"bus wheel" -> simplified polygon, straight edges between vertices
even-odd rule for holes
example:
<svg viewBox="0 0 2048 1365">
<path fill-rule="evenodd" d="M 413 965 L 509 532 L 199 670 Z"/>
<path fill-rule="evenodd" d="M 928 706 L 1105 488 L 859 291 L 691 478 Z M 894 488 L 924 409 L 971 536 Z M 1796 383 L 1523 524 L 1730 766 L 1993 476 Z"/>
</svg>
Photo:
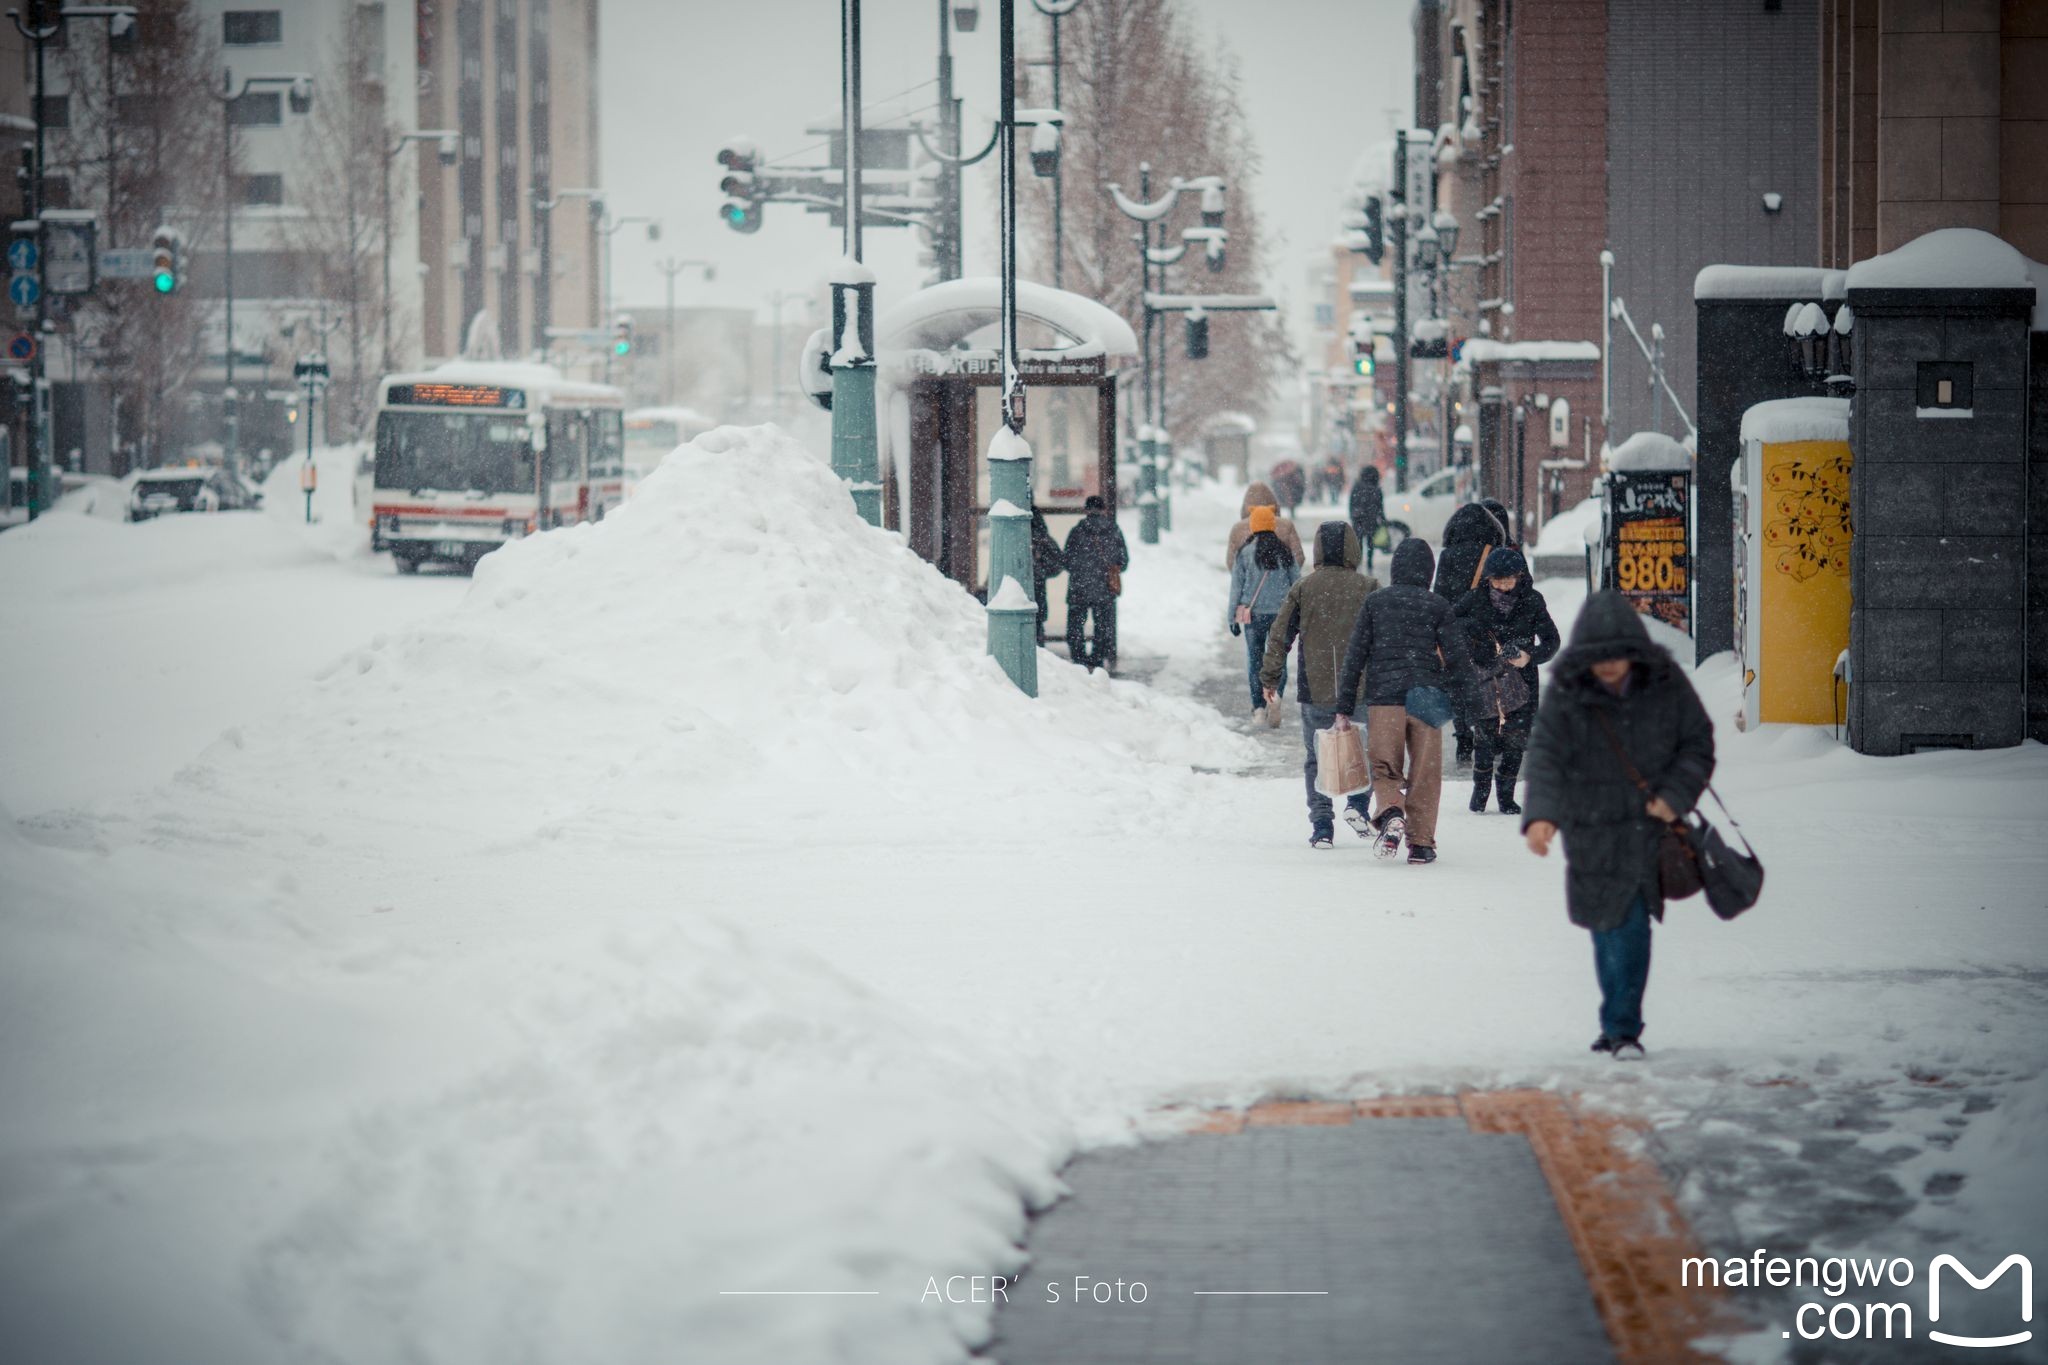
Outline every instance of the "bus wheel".
<svg viewBox="0 0 2048 1365">
<path fill-rule="evenodd" d="M 404 575 L 416 574 L 420 567 L 420 560 L 412 555 L 400 552 L 394 552 L 393 558 L 398 573 Z"/>
</svg>

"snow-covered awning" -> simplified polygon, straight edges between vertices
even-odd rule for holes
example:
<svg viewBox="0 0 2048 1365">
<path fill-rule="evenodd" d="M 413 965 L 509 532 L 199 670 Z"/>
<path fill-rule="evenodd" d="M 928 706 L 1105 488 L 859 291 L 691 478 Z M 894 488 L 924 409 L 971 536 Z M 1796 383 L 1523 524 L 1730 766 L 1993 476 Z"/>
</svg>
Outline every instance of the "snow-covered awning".
<svg viewBox="0 0 2048 1365">
<path fill-rule="evenodd" d="M 1563 340 L 1540 340 L 1500 342 L 1485 338 L 1475 338 L 1465 342 L 1461 355 L 1465 362 L 1473 364 L 1516 362 L 1597 362 L 1600 357 L 1599 344 L 1591 341 Z"/>
</svg>

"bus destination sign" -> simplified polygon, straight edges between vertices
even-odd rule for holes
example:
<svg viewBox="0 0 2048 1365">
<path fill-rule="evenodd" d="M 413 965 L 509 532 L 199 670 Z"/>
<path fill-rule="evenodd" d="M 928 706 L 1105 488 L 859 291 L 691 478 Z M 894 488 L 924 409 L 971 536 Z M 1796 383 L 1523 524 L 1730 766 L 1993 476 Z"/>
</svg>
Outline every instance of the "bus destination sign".
<svg viewBox="0 0 2048 1365">
<path fill-rule="evenodd" d="M 393 385 L 387 391 L 387 404 L 394 406 L 413 406 L 487 408 L 522 410 L 526 407 L 524 391 L 489 385 L 433 382 Z"/>
</svg>

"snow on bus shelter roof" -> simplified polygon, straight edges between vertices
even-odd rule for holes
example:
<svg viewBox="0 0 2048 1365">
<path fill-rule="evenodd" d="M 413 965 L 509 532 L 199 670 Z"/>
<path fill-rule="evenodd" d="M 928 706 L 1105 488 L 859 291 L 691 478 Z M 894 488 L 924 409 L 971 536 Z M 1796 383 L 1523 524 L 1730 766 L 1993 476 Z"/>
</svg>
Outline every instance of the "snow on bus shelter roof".
<svg viewBox="0 0 2048 1365">
<path fill-rule="evenodd" d="M 970 277 L 930 286 L 882 310 L 876 321 L 877 343 L 882 352 L 918 349 L 940 351 L 954 348 L 1000 320 L 1001 296 L 998 277 Z M 1066 339 L 1068 345 L 1037 349 L 1073 358 L 1082 356 L 1135 357 L 1138 342 L 1128 323 L 1118 314 L 1091 298 L 1020 279 L 1015 287 L 1019 323 L 1035 322 Z"/>
<path fill-rule="evenodd" d="M 588 399 L 624 404 L 624 392 L 616 387 L 569 379 L 555 366 L 533 362 L 465 360 L 459 358 L 427 371 L 385 375 L 380 386 L 380 394 L 394 385 L 433 383 L 489 385 L 546 394 L 546 399 L 554 401 Z"/>
</svg>

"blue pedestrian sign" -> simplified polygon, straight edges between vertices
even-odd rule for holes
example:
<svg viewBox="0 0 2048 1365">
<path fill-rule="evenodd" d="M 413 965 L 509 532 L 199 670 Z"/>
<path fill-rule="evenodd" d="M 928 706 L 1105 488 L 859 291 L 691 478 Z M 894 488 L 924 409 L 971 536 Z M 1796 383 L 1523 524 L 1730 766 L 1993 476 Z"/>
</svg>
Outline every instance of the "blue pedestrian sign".
<svg viewBox="0 0 2048 1365">
<path fill-rule="evenodd" d="M 17 362 L 26 363 L 34 358 L 37 347 L 36 340 L 30 333 L 21 332 L 14 335 L 8 343 L 7 352 L 10 359 Z"/>
<path fill-rule="evenodd" d="M 16 274 L 11 277 L 8 289 L 9 299 L 20 308 L 29 308 L 34 306 L 40 298 L 41 288 L 35 276 L 30 274 Z"/>
<path fill-rule="evenodd" d="M 36 265 L 38 257 L 37 246 L 33 239 L 24 237 L 15 239 L 9 242 L 6 255 L 7 263 L 12 270 L 18 272 L 32 271 Z"/>
</svg>

